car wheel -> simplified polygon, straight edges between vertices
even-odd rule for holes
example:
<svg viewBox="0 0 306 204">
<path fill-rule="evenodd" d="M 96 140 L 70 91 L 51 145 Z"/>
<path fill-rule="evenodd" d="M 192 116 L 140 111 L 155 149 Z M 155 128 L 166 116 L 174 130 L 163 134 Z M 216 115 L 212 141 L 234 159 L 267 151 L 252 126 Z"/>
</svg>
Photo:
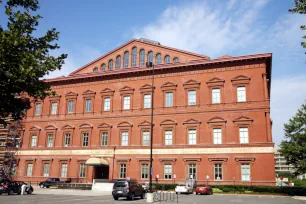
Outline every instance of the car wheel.
<svg viewBox="0 0 306 204">
<path fill-rule="evenodd" d="M 145 193 L 143 192 L 140 197 L 142 199 L 144 199 L 145 195 Z"/>
<path fill-rule="evenodd" d="M 195 194 L 198 195 L 198 193 Z"/>
<path fill-rule="evenodd" d="M 41 183 L 40 188 L 44 188 L 44 185 L 42 184 Z"/>
<path fill-rule="evenodd" d="M 113 196 L 114 200 L 118 200 L 118 197 L 117 196 Z"/>
<path fill-rule="evenodd" d="M 44 187 L 49 188 L 51 186 L 46 186 Z"/>
<path fill-rule="evenodd" d="M 33 192 L 33 188 L 31 186 L 30 188 L 27 192 L 27 194 L 32 194 Z"/>
<path fill-rule="evenodd" d="M 8 195 L 13 195 L 14 193 L 14 192 L 11 188 L 8 192 Z"/>
<path fill-rule="evenodd" d="M 128 200 L 134 200 L 135 196 L 135 194 L 133 192 L 130 196 L 130 199 Z"/>
</svg>

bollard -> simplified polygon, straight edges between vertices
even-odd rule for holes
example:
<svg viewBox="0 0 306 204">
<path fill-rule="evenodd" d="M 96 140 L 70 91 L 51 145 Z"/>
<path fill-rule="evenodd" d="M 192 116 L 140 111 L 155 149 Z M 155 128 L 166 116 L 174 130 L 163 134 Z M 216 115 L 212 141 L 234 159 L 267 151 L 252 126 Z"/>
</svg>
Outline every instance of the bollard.
<svg viewBox="0 0 306 204">
<path fill-rule="evenodd" d="M 178 202 L 178 193 L 176 193 L 177 197 L 177 204 Z"/>
</svg>

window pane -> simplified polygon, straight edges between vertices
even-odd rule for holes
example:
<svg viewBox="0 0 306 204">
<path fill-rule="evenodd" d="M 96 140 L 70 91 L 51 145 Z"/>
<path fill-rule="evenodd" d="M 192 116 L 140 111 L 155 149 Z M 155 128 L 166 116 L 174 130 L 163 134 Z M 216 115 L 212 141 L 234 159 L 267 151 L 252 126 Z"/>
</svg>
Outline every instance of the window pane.
<svg viewBox="0 0 306 204">
<path fill-rule="evenodd" d="M 110 60 L 108 66 L 109 70 L 112 70 L 113 68 L 113 60 Z"/>
<path fill-rule="evenodd" d="M 33 168 L 33 164 L 28 164 L 27 167 L 27 174 L 25 175 L 29 176 L 32 176 Z"/>
<path fill-rule="evenodd" d="M 195 90 L 192 90 L 188 91 L 188 105 L 196 105 L 196 91 Z"/>
<path fill-rule="evenodd" d="M 173 60 L 174 63 L 178 63 L 179 62 L 179 58 L 175 57 Z"/>
<path fill-rule="evenodd" d="M 246 100 L 246 90 L 244 86 L 240 87 L 237 87 L 237 101 L 240 102 L 245 102 Z"/>
<path fill-rule="evenodd" d="M 190 145 L 192 145 L 196 144 L 196 130 L 194 129 L 189 129 L 188 132 L 188 140 Z"/>
<path fill-rule="evenodd" d="M 248 164 L 241 164 L 241 180 L 244 181 L 250 181 L 250 165 Z"/>
<path fill-rule="evenodd" d="M 85 110 L 87 112 L 92 112 L 92 100 L 90 99 L 86 99 Z"/>
<path fill-rule="evenodd" d="M 93 72 L 98 72 L 98 68 L 96 66 L 93 70 Z"/>
<path fill-rule="evenodd" d="M 108 97 L 106 98 L 104 98 L 104 111 L 110 111 L 110 98 Z"/>
<path fill-rule="evenodd" d="M 32 138 L 30 139 L 32 139 L 31 143 L 31 147 L 36 147 L 37 145 L 37 136 L 32 136 Z"/>
<path fill-rule="evenodd" d="M 137 49 L 135 46 L 132 50 L 132 67 L 135 67 L 136 66 L 137 56 Z"/>
<path fill-rule="evenodd" d="M 173 105 L 173 93 L 171 92 L 167 92 L 166 95 L 165 100 L 166 100 L 165 102 L 165 106 L 168 107 L 172 107 Z"/>
<path fill-rule="evenodd" d="M 123 109 L 126 110 L 130 109 L 130 96 L 124 96 L 124 105 Z"/>
<path fill-rule="evenodd" d="M 121 145 L 124 146 L 128 146 L 128 132 L 122 132 L 121 135 Z"/>
<path fill-rule="evenodd" d="M 89 138 L 89 134 L 87 133 L 83 133 L 82 143 L 83 147 L 87 147 L 88 145 Z"/>
<path fill-rule="evenodd" d="M 212 103 L 215 104 L 220 103 L 220 89 L 219 88 L 215 88 L 213 89 L 212 90 Z"/>
<path fill-rule="evenodd" d="M 249 143 L 248 134 L 248 128 L 246 127 L 242 127 L 244 128 L 239 128 L 240 136 L 240 143 L 242 144 Z"/>
<path fill-rule="evenodd" d="M 65 134 L 64 145 L 65 147 L 69 147 L 70 145 L 70 134 L 68 133 Z"/>
<path fill-rule="evenodd" d="M 172 130 L 166 130 L 165 133 L 165 145 L 172 145 Z"/>
<path fill-rule="evenodd" d="M 140 52 L 140 66 L 145 66 L 145 50 L 142 49 Z"/>
<path fill-rule="evenodd" d="M 44 164 L 44 170 L 43 175 L 44 177 L 48 177 L 49 175 L 49 170 L 50 164 Z"/>
<path fill-rule="evenodd" d="M 62 178 L 66 178 L 67 176 L 67 169 L 68 165 L 66 164 L 62 164 L 61 167 L 61 176 Z"/>
<path fill-rule="evenodd" d="M 101 65 L 101 70 L 104 71 L 106 70 L 106 65 L 104 64 Z"/>
<path fill-rule="evenodd" d="M 101 145 L 104 146 L 108 145 L 108 132 L 102 132 L 102 141 L 101 139 L 102 143 Z"/>
<path fill-rule="evenodd" d="M 151 108 L 151 95 L 149 94 L 145 94 L 144 97 L 144 108 Z"/>
<path fill-rule="evenodd" d="M 149 171 L 149 165 L 147 164 L 142 164 L 141 167 L 141 179 L 148 179 Z"/>
<path fill-rule="evenodd" d="M 85 164 L 80 164 L 80 173 L 79 177 L 81 178 L 85 178 L 85 174 L 86 176 L 85 171 L 86 173 L 86 168 Z"/>
<path fill-rule="evenodd" d="M 53 135 L 52 134 L 48 134 L 47 141 L 48 139 L 47 143 L 47 147 L 53 147 Z"/>
<path fill-rule="evenodd" d="M 122 178 L 126 178 L 126 164 L 120 164 L 120 170 L 119 177 Z"/>
<path fill-rule="evenodd" d="M 162 62 L 161 55 L 159 52 L 156 56 L 156 64 L 161 64 Z"/>
<path fill-rule="evenodd" d="M 153 62 L 153 52 L 151 51 L 149 52 L 148 53 L 148 62 Z"/>
<path fill-rule="evenodd" d="M 172 179 L 172 165 L 170 164 L 165 164 L 164 167 L 164 179 L 169 179 L 167 180 Z"/>
<path fill-rule="evenodd" d="M 222 164 L 215 164 L 214 167 L 214 179 L 217 180 L 222 180 Z"/>
<path fill-rule="evenodd" d="M 188 178 L 191 179 L 189 178 L 196 179 L 196 164 L 189 164 L 188 167 L 188 174 L 189 172 Z"/>
<path fill-rule="evenodd" d="M 166 55 L 168 56 L 165 56 L 164 61 L 165 64 L 170 63 L 170 56 Z"/>
<path fill-rule="evenodd" d="M 213 131 L 214 140 L 214 144 L 222 144 L 222 129 L 220 128 L 214 128 Z"/>
<path fill-rule="evenodd" d="M 51 107 L 51 114 L 53 115 L 57 114 L 57 102 L 52 102 Z"/>
<path fill-rule="evenodd" d="M 121 66 L 121 56 L 117 56 L 116 59 L 116 67 L 118 70 Z"/>
<path fill-rule="evenodd" d="M 35 115 L 37 116 L 41 115 L 41 110 L 42 104 L 38 103 L 40 104 L 36 104 L 35 111 Z"/>
<path fill-rule="evenodd" d="M 73 113 L 74 111 L 74 101 L 73 100 L 69 100 L 68 103 L 68 113 Z"/>
<path fill-rule="evenodd" d="M 142 134 L 142 144 L 145 146 L 150 144 L 150 132 L 148 131 L 143 131 Z"/>
</svg>

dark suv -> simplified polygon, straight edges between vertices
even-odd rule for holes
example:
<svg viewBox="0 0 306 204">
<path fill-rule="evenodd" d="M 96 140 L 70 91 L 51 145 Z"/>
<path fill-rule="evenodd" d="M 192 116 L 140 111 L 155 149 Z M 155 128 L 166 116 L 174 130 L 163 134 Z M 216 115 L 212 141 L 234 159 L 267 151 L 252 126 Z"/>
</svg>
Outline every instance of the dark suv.
<svg viewBox="0 0 306 204">
<path fill-rule="evenodd" d="M 49 188 L 51 186 L 56 185 L 60 183 L 64 183 L 62 180 L 61 182 L 59 178 L 48 178 L 47 180 L 39 183 L 40 188 Z"/>
<path fill-rule="evenodd" d="M 138 183 L 134 180 L 117 180 L 114 184 L 112 194 L 114 199 L 117 200 L 121 197 L 125 197 L 130 200 L 134 200 L 135 197 L 140 197 L 142 200 L 145 196 L 145 191 L 143 187 Z"/>
</svg>

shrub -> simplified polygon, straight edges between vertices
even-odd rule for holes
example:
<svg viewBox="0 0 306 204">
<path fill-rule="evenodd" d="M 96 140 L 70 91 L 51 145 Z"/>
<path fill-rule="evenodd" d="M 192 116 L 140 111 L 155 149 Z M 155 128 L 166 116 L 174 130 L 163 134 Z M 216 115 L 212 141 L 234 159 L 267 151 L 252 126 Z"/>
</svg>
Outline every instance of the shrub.
<svg viewBox="0 0 306 204">
<path fill-rule="evenodd" d="M 216 193 L 222 193 L 223 191 L 218 188 L 212 188 L 213 192 Z"/>
</svg>

